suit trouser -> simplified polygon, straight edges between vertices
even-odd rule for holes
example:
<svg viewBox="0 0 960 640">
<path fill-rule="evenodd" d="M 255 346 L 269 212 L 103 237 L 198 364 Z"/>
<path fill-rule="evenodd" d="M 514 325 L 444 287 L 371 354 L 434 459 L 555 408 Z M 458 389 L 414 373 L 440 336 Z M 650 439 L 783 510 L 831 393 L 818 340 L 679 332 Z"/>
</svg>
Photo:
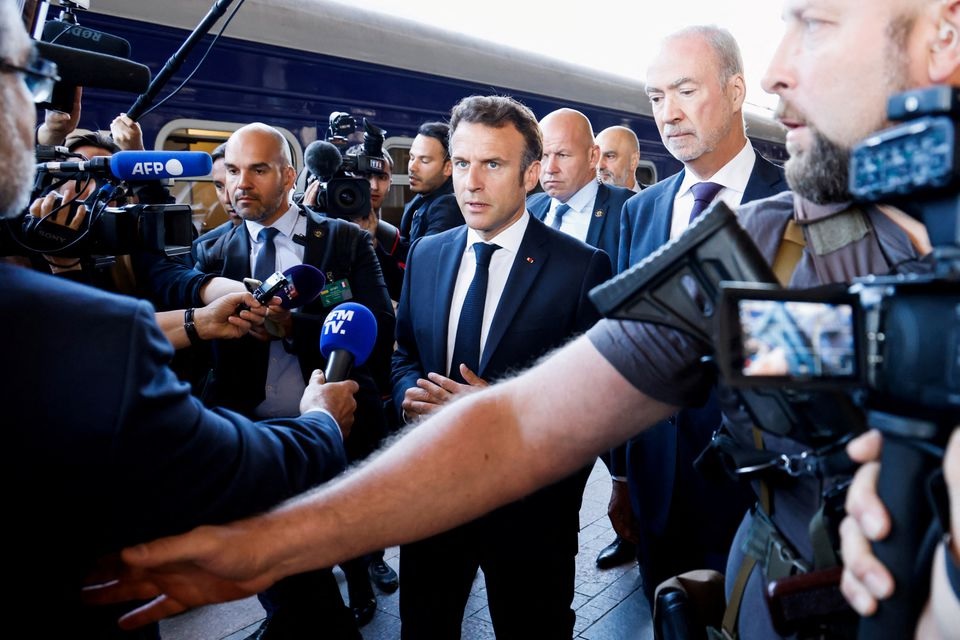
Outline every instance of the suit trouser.
<svg viewBox="0 0 960 640">
<path fill-rule="evenodd" d="M 576 617 L 571 607 L 574 592 L 575 558 L 578 548 L 579 509 L 589 469 L 529 497 L 501 508 L 470 523 L 422 541 L 401 546 L 400 573 L 403 579 L 400 595 L 401 636 L 402 640 L 443 640 L 460 638 L 464 613 L 478 568 L 483 570 L 491 618 L 497 638 L 501 640 L 533 638 L 570 640 Z"/>
</svg>

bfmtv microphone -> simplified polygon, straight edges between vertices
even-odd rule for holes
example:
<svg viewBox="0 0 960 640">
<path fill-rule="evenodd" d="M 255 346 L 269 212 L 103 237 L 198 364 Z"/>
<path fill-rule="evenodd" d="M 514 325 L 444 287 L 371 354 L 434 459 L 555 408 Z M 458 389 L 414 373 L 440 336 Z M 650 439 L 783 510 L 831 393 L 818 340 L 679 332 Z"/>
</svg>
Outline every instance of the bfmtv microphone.
<svg viewBox="0 0 960 640">
<path fill-rule="evenodd" d="M 320 294 L 326 282 L 323 272 L 310 264 L 299 264 L 291 267 L 282 273 L 289 283 L 275 294 L 282 299 L 281 306 L 286 309 L 298 308 L 314 301 Z"/>
<path fill-rule="evenodd" d="M 371 311 L 364 306 L 353 302 L 348 302 L 339 305 L 330 312 L 324 322 L 320 342 L 320 351 L 328 361 L 324 374 L 328 382 L 338 382 L 346 379 L 353 365 L 363 365 L 369 357 L 376 341 L 377 333 L 376 321 Z"/>
</svg>

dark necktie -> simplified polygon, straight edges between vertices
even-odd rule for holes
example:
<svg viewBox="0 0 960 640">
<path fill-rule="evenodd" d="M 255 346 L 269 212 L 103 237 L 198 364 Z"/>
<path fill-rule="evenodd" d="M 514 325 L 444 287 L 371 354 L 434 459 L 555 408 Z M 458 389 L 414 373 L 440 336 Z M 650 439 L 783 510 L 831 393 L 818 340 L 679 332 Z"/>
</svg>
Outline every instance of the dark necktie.
<svg viewBox="0 0 960 640">
<path fill-rule="evenodd" d="M 259 233 L 258 240 L 262 245 L 255 260 L 253 277 L 263 282 L 276 272 L 276 248 L 274 243 L 274 239 L 279 232 L 278 229 L 271 227 L 264 227 Z"/>
<path fill-rule="evenodd" d="M 450 374 L 450 378 L 461 383 L 465 382 L 460 373 L 459 368 L 460 363 L 466 364 L 475 374 L 479 370 L 481 333 L 489 273 L 488 269 L 493 252 L 500 248 L 498 245 L 478 242 L 472 245 L 476 256 L 476 270 L 465 299 L 459 318 Z"/>
<path fill-rule="evenodd" d="M 695 199 L 689 220 L 690 223 L 705 210 L 724 187 L 719 184 L 711 182 L 701 182 L 690 186 Z"/>
<path fill-rule="evenodd" d="M 563 216 L 571 209 L 570 205 L 563 203 L 558 206 L 555 210 L 553 219 L 551 225 L 551 227 L 558 230 L 561 228 Z"/>
</svg>

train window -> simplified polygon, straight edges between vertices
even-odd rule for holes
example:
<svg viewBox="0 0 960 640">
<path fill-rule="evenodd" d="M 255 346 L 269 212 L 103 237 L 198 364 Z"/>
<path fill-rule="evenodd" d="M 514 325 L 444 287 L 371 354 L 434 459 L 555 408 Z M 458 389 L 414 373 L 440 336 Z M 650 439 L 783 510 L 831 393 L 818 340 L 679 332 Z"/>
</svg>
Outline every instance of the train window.
<svg viewBox="0 0 960 640">
<path fill-rule="evenodd" d="M 202 151 L 210 153 L 219 145 L 227 140 L 232 133 L 245 124 L 241 123 L 186 119 L 178 119 L 167 123 L 159 132 L 154 145 L 156 150 L 189 151 Z M 171 194 L 178 204 L 189 204 L 194 211 L 193 220 L 201 235 L 226 221 L 227 217 L 217 199 L 210 176 L 179 180 L 175 181 Z M 281 127 L 277 127 L 288 142 L 295 167 L 302 166 L 303 154 L 302 149 L 296 137 L 289 131 Z"/>
<path fill-rule="evenodd" d="M 656 165 L 651 161 L 641 159 L 635 172 L 637 181 L 642 185 L 653 185 L 658 181 L 658 177 Z"/>
<path fill-rule="evenodd" d="M 409 179 L 407 171 L 409 152 L 413 139 L 408 137 L 388 137 L 384 142 L 384 149 L 390 156 L 393 162 L 392 181 L 392 186 L 381 208 L 382 218 L 399 227 L 405 203 L 412 199 L 413 195 L 409 188 Z"/>
</svg>

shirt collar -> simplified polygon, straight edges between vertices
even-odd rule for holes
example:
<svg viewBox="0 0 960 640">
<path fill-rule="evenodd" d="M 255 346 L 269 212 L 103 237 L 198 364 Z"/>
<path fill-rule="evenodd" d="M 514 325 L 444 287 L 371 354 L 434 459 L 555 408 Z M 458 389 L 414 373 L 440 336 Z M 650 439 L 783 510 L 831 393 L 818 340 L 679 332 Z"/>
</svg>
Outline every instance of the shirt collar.
<svg viewBox="0 0 960 640">
<path fill-rule="evenodd" d="M 519 247 L 522 241 L 529 223 L 529 212 L 525 211 L 523 215 L 515 222 L 510 226 L 498 233 L 494 238 L 489 241 L 515 254 L 519 251 Z M 474 229 L 468 228 L 467 233 L 467 241 L 465 251 L 471 250 L 473 244 L 477 242 L 485 242 Z"/>
<path fill-rule="evenodd" d="M 756 161 L 756 155 L 749 138 L 739 153 L 706 181 L 719 184 L 725 189 L 736 192 L 742 195 L 745 191 Z M 685 171 L 683 180 L 678 191 L 678 197 L 686 196 L 693 185 L 704 181 L 690 171 Z"/>
<path fill-rule="evenodd" d="M 269 226 L 276 228 L 280 234 L 289 238 L 293 235 L 300 214 L 299 207 L 295 204 L 291 204 L 284 214 Z M 267 226 L 254 221 L 246 220 L 245 225 L 252 243 L 258 242 L 260 231 Z"/>
<path fill-rule="evenodd" d="M 599 186 L 598 180 L 591 180 L 583 187 L 567 200 L 565 204 L 569 205 L 571 209 L 578 212 L 582 212 L 590 210 L 595 202 Z M 553 211 L 559 205 L 559 201 L 553 198 L 552 207 Z"/>
</svg>

